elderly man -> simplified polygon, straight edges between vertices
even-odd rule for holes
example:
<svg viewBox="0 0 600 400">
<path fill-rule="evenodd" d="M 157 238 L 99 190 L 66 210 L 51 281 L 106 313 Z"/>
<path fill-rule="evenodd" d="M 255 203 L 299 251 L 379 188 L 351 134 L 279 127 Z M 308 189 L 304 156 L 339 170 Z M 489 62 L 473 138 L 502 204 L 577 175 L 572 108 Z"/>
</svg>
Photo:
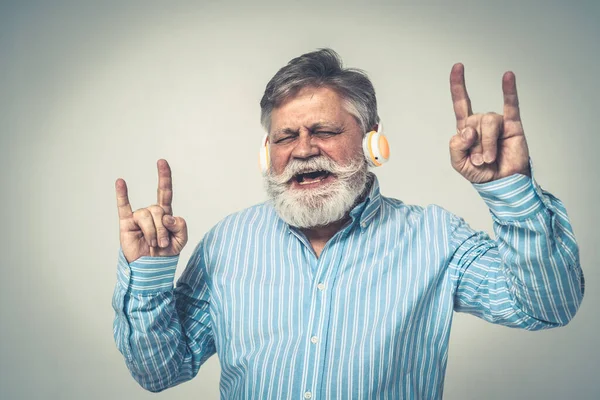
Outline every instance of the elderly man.
<svg viewBox="0 0 600 400">
<path fill-rule="evenodd" d="M 188 240 L 185 220 L 173 216 L 171 172 L 166 160 L 158 160 L 158 204 L 132 212 L 124 180 L 116 180 L 121 249 L 113 304 L 116 314 L 114 328 L 115 341 L 133 377 L 147 390 L 158 392 L 193 378 L 208 357 L 217 352 L 222 367 L 221 398 L 284 399 L 441 398 L 453 311 L 467 312 L 494 323 L 534 330 L 563 326 L 575 315 L 584 294 L 584 281 L 579 262 L 578 249 L 563 203 L 539 187 L 532 178 L 528 149 L 521 124 L 514 73 L 508 72 L 503 76 L 504 114 L 473 114 L 465 85 L 462 64 L 452 67 L 450 84 L 458 131 L 450 141 L 451 166 L 472 184 L 489 207 L 493 219 L 496 239 L 475 231 L 460 218 L 437 206 L 418 207 L 380 194 L 379 182 L 367 167 L 385 161 L 389 149 L 381 134 L 374 87 L 362 71 L 343 68 L 335 51 L 325 49 L 294 58 L 269 81 L 261 102 L 262 123 L 268 134 L 261 147 L 269 201 L 228 216 L 207 233 L 195 249 L 175 288 L 173 282 L 179 254 Z"/>
</svg>

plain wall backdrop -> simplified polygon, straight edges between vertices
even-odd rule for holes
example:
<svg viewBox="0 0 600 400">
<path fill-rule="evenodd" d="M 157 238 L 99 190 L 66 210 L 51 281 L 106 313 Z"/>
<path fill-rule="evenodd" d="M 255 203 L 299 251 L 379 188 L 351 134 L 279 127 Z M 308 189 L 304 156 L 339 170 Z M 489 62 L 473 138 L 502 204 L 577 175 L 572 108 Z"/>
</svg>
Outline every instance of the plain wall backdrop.
<svg viewBox="0 0 600 400">
<path fill-rule="evenodd" d="M 435 203 L 466 219 L 472 227 L 494 234 L 488 210 L 473 188 L 449 166 L 448 142 L 455 129 L 448 79 L 452 64 L 460 61 L 466 65 L 466 81 L 475 112 L 502 111 L 501 75 L 508 69 L 516 73 L 523 122 L 538 183 L 565 202 L 579 243 L 587 289 L 582 308 L 568 327 L 534 333 L 495 326 L 465 314 L 455 314 L 445 389 L 446 399 L 600 399 L 599 293 L 599 182 L 600 4 L 596 1 L 442 1 L 414 4 L 405 1 L 285 2 L 259 0 L 247 2 L 59 2 L 0 2 L 0 137 L 1 211 L 0 399 L 218 399 L 219 364 L 216 356 L 207 361 L 194 380 L 156 395 L 144 391 L 131 377 L 113 341 L 111 300 L 116 278 L 118 227 L 114 182 L 120 176 L 128 182 L 133 210 L 156 203 L 156 160 L 166 158 L 172 166 L 174 185 L 174 213 L 187 219 L 190 239 L 179 260 L 178 277 L 202 234 L 226 215 L 266 199 L 257 163 L 261 135 L 259 101 L 268 80 L 293 57 L 326 46 L 340 53 L 346 65 L 367 70 L 377 90 L 380 114 L 393 150 L 390 162 L 376 171 L 385 195 L 421 205 Z"/>
</svg>

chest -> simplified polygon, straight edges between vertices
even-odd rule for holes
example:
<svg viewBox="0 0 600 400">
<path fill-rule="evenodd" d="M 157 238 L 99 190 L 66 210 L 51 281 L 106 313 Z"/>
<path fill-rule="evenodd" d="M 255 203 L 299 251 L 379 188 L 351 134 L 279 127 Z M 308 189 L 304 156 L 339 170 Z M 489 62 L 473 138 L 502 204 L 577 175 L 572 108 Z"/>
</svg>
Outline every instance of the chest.
<svg viewBox="0 0 600 400">
<path fill-rule="evenodd" d="M 254 248 L 223 258 L 222 264 L 211 268 L 211 311 L 220 359 L 231 364 L 248 362 L 248 357 L 256 361 L 275 351 L 311 351 L 305 345 L 326 344 L 332 356 L 360 348 L 366 353 L 388 346 L 400 337 L 408 337 L 426 328 L 433 321 L 448 321 L 452 310 L 451 289 L 446 276 L 445 257 L 435 252 L 425 251 L 431 246 L 417 245 L 409 240 L 394 246 L 389 243 L 345 240 L 326 246 L 318 259 L 311 248 L 301 243 L 292 243 L 263 252 Z M 434 324 L 440 329 L 447 329 L 443 324 Z"/>
</svg>

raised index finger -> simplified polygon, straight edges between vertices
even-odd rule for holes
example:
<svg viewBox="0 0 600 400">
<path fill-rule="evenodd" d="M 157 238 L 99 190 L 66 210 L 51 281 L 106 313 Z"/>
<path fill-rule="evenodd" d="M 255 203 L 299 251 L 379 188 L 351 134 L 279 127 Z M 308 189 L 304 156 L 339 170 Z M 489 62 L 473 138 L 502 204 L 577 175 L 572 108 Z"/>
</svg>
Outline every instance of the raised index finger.
<svg viewBox="0 0 600 400">
<path fill-rule="evenodd" d="M 519 103 L 516 86 L 516 78 L 513 72 L 507 71 L 503 76 L 502 82 L 502 86 L 504 101 L 504 119 L 511 121 L 520 121 L 520 114 Z"/>
<path fill-rule="evenodd" d="M 169 165 L 167 161 L 163 159 L 159 159 L 157 163 L 158 173 L 158 181 L 157 200 L 158 204 L 165 210 L 165 214 L 172 215 L 172 208 L 171 204 L 173 195 L 172 186 L 171 170 Z"/>
<path fill-rule="evenodd" d="M 455 113 L 457 124 L 457 129 L 460 131 L 466 127 L 466 120 L 472 113 L 471 103 L 466 88 L 464 76 L 464 67 L 462 63 L 457 63 L 452 68 L 450 76 L 450 86 L 454 111 Z"/>
<path fill-rule="evenodd" d="M 131 217 L 133 213 L 129 202 L 126 182 L 120 178 L 115 182 L 115 186 L 117 198 L 117 205 L 118 209 L 119 219 L 125 219 Z"/>
</svg>

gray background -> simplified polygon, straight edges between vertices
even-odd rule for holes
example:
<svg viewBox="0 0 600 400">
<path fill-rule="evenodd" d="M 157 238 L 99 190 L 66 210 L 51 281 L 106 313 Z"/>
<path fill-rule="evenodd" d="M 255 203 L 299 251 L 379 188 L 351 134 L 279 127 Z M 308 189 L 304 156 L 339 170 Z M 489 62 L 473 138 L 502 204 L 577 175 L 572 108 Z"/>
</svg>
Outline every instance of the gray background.
<svg viewBox="0 0 600 400">
<path fill-rule="evenodd" d="M 392 161 L 377 171 L 385 195 L 424 205 L 434 202 L 465 218 L 475 228 L 491 232 L 491 220 L 483 200 L 449 165 L 448 142 L 455 129 L 447 79 L 453 62 L 463 61 L 475 112 L 502 111 L 501 76 L 506 69 L 516 72 L 523 119 L 538 182 L 565 202 L 579 242 L 587 286 L 586 298 L 576 318 L 566 328 L 534 333 L 494 326 L 467 315 L 457 314 L 453 326 L 445 390 L 445 399 L 600 398 L 599 296 L 598 172 L 600 67 L 600 7 L 597 2 L 491 2 L 453 1 L 413 5 L 402 1 L 329 3 L 324 1 L 223 3 L 210 2 L 80 3 L 13 2 L 0 4 L 0 169 L 2 189 L 0 392 L 1 399 L 146 399 L 218 399 L 219 363 L 211 357 L 194 380 L 155 396 L 142 390 L 131 378 L 113 342 L 111 298 L 115 281 L 118 229 L 113 181 L 122 176 L 128 182 L 134 210 L 155 203 L 156 159 L 164 157 L 171 163 L 174 179 L 174 211 L 188 221 L 190 240 L 181 257 L 178 276 L 196 243 L 211 226 L 226 215 L 265 199 L 256 156 L 261 135 L 258 103 L 268 79 L 292 57 L 329 45 L 341 54 L 347 65 L 366 69 L 376 86 L 382 118 L 392 147 Z"/>
</svg>

